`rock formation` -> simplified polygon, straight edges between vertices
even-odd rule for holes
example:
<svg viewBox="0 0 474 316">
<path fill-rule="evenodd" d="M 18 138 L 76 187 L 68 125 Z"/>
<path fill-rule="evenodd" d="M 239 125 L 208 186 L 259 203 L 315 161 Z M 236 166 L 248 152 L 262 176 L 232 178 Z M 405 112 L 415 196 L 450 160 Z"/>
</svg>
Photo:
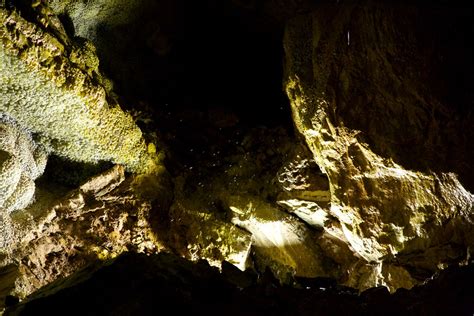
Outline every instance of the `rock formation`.
<svg viewBox="0 0 474 316">
<path fill-rule="evenodd" d="M 103 87 L 104 80 L 98 72 L 98 61 L 87 42 L 79 47 L 63 42 L 51 32 L 44 31 L 41 26 L 26 20 L 15 11 L 0 9 L 0 37 L 2 41 L 0 48 L 1 97 L 0 102 L 0 111 L 12 117 L 22 125 L 26 126 L 36 134 L 39 142 L 55 153 L 73 160 L 95 163 L 102 160 L 111 161 L 127 166 L 130 170 L 146 171 L 150 164 L 150 157 L 141 132 L 134 123 L 130 115 L 124 113 Z"/>
<path fill-rule="evenodd" d="M 10 220 L 2 223 L 1 266 L 4 271 L 0 273 L 3 287 L 0 287 L 0 295 L 4 298 L 7 294 L 23 297 L 59 278 L 63 278 L 97 260 L 111 259 L 125 251 L 145 253 L 154 253 L 165 248 L 157 239 L 150 223 L 150 211 L 152 207 L 150 200 L 139 197 L 137 192 L 133 190 L 134 178 L 125 179 L 124 168 L 118 166 L 91 179 L 79 188 L 56 200 L 54 205 L 43 204 L 41 208 L 14 213 L 12 217 L 3 217 Z M 9 234 L 5 235 L 6 230 Z"/>
<path fill-rule="evenodd" d="M 346 5 L 326 5 L 310 14 L 289 21 L 285 36 L 286 68 L 285 86 L 291 103 L 295 125 L 314 155 L 315 161 L 330 181 L 331 203 L 324 211 L 331 219 L 324 224 L 325 233 L 347 246 L 361 264 L 351 274 L 366 270 L 360 280 L 351 280 L 347 283 L 358 287 L 388 285 L 391 289 L 415 283 L 409 272 L 421 268 L 434 272 L 440 267 L 451 262 L 460 262 L 469 257 L 473 244 L 472 225 L 474 217 L 473 195 L 465 189 L 472 188 L 472 148 L 469 144 L 471 129 L 466 128 L 473 119 L 459 116 L 470 102 L 460 97 L 457 104 L 439 97 L 438 85 L 450 79 L 440 77 L 443 51 L 438 41 L 446 36 L 437 26 L 436 13 L 412 6 Z M 456 144 L 452 152 L 440 151 L 444 144 Z"/>
<path fill-rule="evenodd" d="M 384 301 L 396 310 L 398 299 L 412 302 L 432 290 L 419 286 L 449 266 L 450 271 L 471 271 L 474 242 L 474 199 L 472 131 L 472 50 L 464 45 L 472 35 L 472 11 L 440 4 L 377 4 L 370 1 L 212 1 L 38 0 L 0 1 L 0 306 L 12 304 L 12 314 L 49 301 L 31 300 L 59 289 L 59 298 L 86 289 L 110 269 L 125 269 L 142 280 L 140 267 L 129 267 L 134 260 L 150 271 L 150 283 L 167 280 L 188 294 L 208 291 L 228 304 L 243 303 L 241 312 L 253 304 L 274 303 L 267 311 L 310 311 L 307 303 L 318 297 L 346 300 L 346 308 L 362 315 Z M 170 255 L 154 256 L 163 251 L 200 263 L 195 265 Z M 132 254 L 120 257 L 123 252 L 147 254 L 152 259 Z M 211 282 L 211 287 L 198 287 L 198 282 Z M 194 268 L 210 277 L 196 277 Z M 152 284 L 152 291 L 168 291 Z M 223 272 L 203 264 L 202 259 Z M 74 283 L 73 290 L 60 291 Z M 80 285 L 85 275 L 91 280 Z"/>
<path fill-rule="evenodd" d="M 25 208 L 33 201 L 35 189 L 34 180 L 43 174 L 47 159 L 47 154 L 42 146 L 36 144 L 31 138 L 29 132 L 23 129 L 9 117 L 2 115 L 0 118 L 0 130 L 1 154 L 0 163 L 1 167 L 0 172 L 0 208 L 8 212 Z"/>
<path fill-rule="evenodd" d="M 163 202 L 160 197 L 167 194 L 166 175 L 154 143 L 146 143 L 142 133 L 133 120 L 132 116 L 121 109 L 108 85 L 109 81 L 98 71 L 98 61 L 93 44 L 85 39 L 70 40 L 61 23 L 45 3 L 25 1 L 16 7 L 8 5 L 0 7 L 0 240 L 0 265 L 3 269 L 0 290 L 1 306 L 6 294 L 11 293 L 23 297 L 54 280 L 67 275 L 98 258 L 112 256 L 137 246 L 137 252 L 160 247 L 149 228 L 148 212 L 152 201 Z M 118 164 L 115 168 L 83 183 L 81 187 L 67 194 L 68 189 L 58 182 L 55 173 L 73 173 L 59 162 L 51 167 L 62 169 L 38 179 L 45 169 L 48 154 L 78 163 L 94 165 L 100 162 L 109 161 Z M 113 197 L 107 194 L 124 181 L 123 193 Z M 125 169 L 136 173 L 125 181 Z M 105 227 L 101 238 L 98 227 L 105 221 Z M 126 204 L 134 204 L 129 214 Z"/>
</svg>

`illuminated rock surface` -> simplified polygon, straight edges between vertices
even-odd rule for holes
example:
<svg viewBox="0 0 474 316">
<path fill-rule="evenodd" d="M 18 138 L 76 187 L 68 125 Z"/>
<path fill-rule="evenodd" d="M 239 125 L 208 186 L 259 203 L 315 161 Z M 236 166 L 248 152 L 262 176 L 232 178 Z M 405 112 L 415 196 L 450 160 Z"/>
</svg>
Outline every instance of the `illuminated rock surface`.
<svg viewBox="0 0 474 316">
<path fill-rule="evenodd" d="M 312 13 L 289 21 L 285 34 L 286 68 L 285 86 L 291 103 L 295 125 L 313 153 L 315 161 L 330 181 L 331 203 L 324 210 L 333 220 L 324 225 L 325 233 L 347 246 L 354 253 L 354 266 L 349 269 L 348 262 L 342 263 L 350 273 L 345 284 L 361 288 L 382 285 L 394 289 L 416 283 L 416 271 L 433 272 L 447 264 L 462 261 L 469 257 L 473 244 L 474 197 L 466 188 L 472 189 L 472 147 L 470 143 L 472 118 L 462 116 L 471 103 L 462 89 L 456 99 L 446 99 L 438 88 L 440 84 L 449 85 L 440 69 L 446 65 L 439 60 L 446 51 L 440 42 L 450 33 L 438 27 L 437 12 L 413 7 L 346 6 L 328 5 Z M 447 25 L 457 22 L 449 19 Z M 432 52 L 427 45 L 433 43 Z"/>
<path fill-rule="evenodd" d="M 171 219 L 169 228 L 170 234 L 170 242 L 177 251 L 186 257 L 193 260 L 205 259 L 215 266 L 220 266 L 221 262 L 225 260 L 237 266 L 242 270 L 246 270 L 251 244 L 251 234 L 237 227 L 213 214 L 212 209 L 209 209 L 209 205 L 192 199 L 188 199 L 175 195 L 175 202 L 171 207 L 169 215 Z"/>
<path fill-rule="evenodd" d="M 85 183 L 78 189 L 69 193 L 65 198 L 59 199 L 56 204 L 36 214 L 32 211 L 23 213 L 15 213 L 11 221 L 2 223 L 2 227 L 9 229 L 10 235 L 2 246 L 1 267 L 9 272 L 1 272 L 3 287 L 0 287 L 0 296 L 4 297 L 9 293 L 19 297 L 23 297 L 57 279 L 68 275 L 96 260 L 112 258 L 125 251 L 131 251 L 145 253 L 154 253 L 163 247 L 156 239 L 150 224 L 150 211 L 152 207 L 149 200 L 138 198 L 132 187 L 133 178 L 125 179 L 124 169 L 117 166 Z M 16 227 L 7 227 L 14 222 Z"/>
<path fill-rule="evenodd" d="M 2 307 L 5 295 L 11 293 L 23 297 L 54 280 L 67 275 L 98 258 L 112 257 L 124 251 L 155 252 L 160 247 L 153 237 L 148 214 L 151 202 L 162 203 L 160 197 L 167 192 L 166 172 L 159 162 L 160 156 L 153 144 L 146 144 L 142 134 L 130 115 L 121 110 L 110 89 L 109 81 L 98 70 L 99 62 L 92 43 L 82 39 L 70 40 L 59 20 L 44 3 L 26 1 L 13 8 L 8 4 L 0 7 L 0 154 L 0 266 L 10 272 L 2 275 L 0 295 Z M 109 172 L 92 179 L 83 176 L 94 170 L 99 172 L 104 160 L 124 166 L 117 166 Z M 79 170 L 69 170 L 66 162 L 57 161 L 58 157 L 75 162 L 77 168 L 82 163 L 90 163 L 80 167 L 84 174 L 74 179 Z M 60 178 L 71 179 L 84 185 L 72 191 Z M 48 153 L 56 156 L 47 174 L 39 180 L 45 168 Z M 126 179 L 123 168 L 139 173 Z"/>
<path fill-rule="evenodd" d="M 160 1 L 50 0 L 50 8 L 45 1 L 19 0 L 18 4 L 8 0 L 0 10 L 0 111 L 17 121 L 18 125 L 0 124 L 1 158 L 0 211 L 0 307 L 56 291 L 64 305 L 70 292 L 88 302 L 107 302 L 97 314 L 127 311 L 138 314 L 154 304 L 182 302 L 183 311 L 202 311 L 203 304 L 239 314 L 305 314 L 331 312 L 357 314 L 377 313 L 384 303 L 396 314 L 430 312 L 443 305 L 438 285 L 453 286 L 441 277 L 424 287 L 416 287 L 448 267 L 462 286 L 446 294 L 445 303 L 459 302 L 451 311 L 455 314 L 470 309 L 464 278 L 471 274 L 474 239 L 472 148 L 472 50 L 463 44 L 473 31 L 469 11 L 447 7 L 442 10 L 409 6 L 318 4 L 311 1 Z M 40 310 L 54 297 L 13 307 L 9 312 Z M 108 297 L 93 296 L 104 274 L 110 273 Z M 165 251 L 198 262 L 202 259 L 222 270 L 222 275 L 202 262 L 192 263 L 168 255 L 154 256 Z M 124 252 L 132 253 L 94 274 L 89 274 Z M 60 291 L 81 279 L 86 283 Z M 6 143 L 12 139 L 23 140 L 12 147 Z M 117 100 L 132 114 L 122 112 Z M 12 196 L 19 204 L 9 207 Z M 20 181 L 22 172 L 30 180 Z"/>
<path fill-rule="evenodd" d="M 101 84 L 105 80 L 97 71 L 98 62 L 89 49 L 74 49 L 74 45 L 67 46 L 52 34 L 44 31 L 40 26 L 26 20 L 15 11 L 0 9 L 0 37 L 2 41 L 0 48 L 0 111 L 7 114 L 34 132 L 43 144 L 55 153 L 73 160 L 94 163 L 103 160 L 123 164 L 132 170 L 146 171 L 150 159 L 141 132 L 134 123 L 130 115 L 125 114 L 111 98 L 107 99 L 107 92 Z"/>
<path fill-rule="evenodd" d="M 4 210 L 8 213 L 17 210 L 25 208 L 33 201 L 35 189 L 34 180 L 41 176 L 46 165 L 47 158 L 47 154 L 42 146 L 37 145 L 31 138 L 29 132 L 23 129 L 9 117 L 5 116 L 0 116 L 0 142 L 1 146 L 0 157 L 0 210 Z M 0 249 L 2 248 L 0 238 Z"/>
</svg>

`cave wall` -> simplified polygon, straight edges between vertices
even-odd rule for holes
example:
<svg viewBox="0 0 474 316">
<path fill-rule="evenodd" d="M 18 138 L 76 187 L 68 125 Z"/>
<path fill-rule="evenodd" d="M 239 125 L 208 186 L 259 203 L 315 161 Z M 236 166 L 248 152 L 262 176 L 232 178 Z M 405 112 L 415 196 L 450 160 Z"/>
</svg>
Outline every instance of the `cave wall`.
<svg viewBox="0 0 474 316">
<path fill-rule="evenodd" d="M 467 53 L 462 46 L 472 33 L 472 28 L 458 27 L 469 24 L 469 13 L 454 9 L 441 13 L 440 9 L 410 5 L 379 5 L 370 3 L 340 5 L 334 4 L 323 5 L 312 13 L 295 18 L 288 23 L 284 41 L 286 56 L 285 86 L 290 99 L 295 124 L 311 150 L 317 163 L 329 179 L 331 191 L 331 204 L 327 211 L 334 219 L 324 228 L 332 235 L 346 243 L 359 258 L 375 265 L 374 269 L 379 269 L 374 285 L 404 279 L 408 282 L 423 272 L 434 271 L 446 264 L 464 260 L 472 247 L 473 196 L 468 190 L 472 188 L 472 148 L 469 144 L 472 136 L 472 115 L 470 91 L 460 88 L 472 82 L 472 76 L 466 68 L 452 68 L 460 65 L 456 51 L 462 56 Z M 465 67 L 472 69 L 472 63 L 468 58 Z"/>
<path fill-rule="evenodd" d="M 10 116 L 25 128 L 32 130 L 38 141 L 51 152 L 75 161 L 95 163 L 102 160 L 123 164 L 132 170 L 148 169 L 152 164 L 142 133 L 134 123 L 131 116 L 123 112 L 116 100 L 112 97 L 104 79 L 98 69 L 98 60 L 93 46 L 86 42 L 81 45 L 72 44 L 66 34 L 59 32 L 57 28 L 51 28 L 53 18 L 47 19 L 42 17 L 41 5 L 39 7 L 37 20 L 26 20 L 27 13 L 0 8 L 0 35 L 2 42 L 0 49 L 1 62 L 0 67 L 1 78 L 0 111 Z"/>
<path fill-rule="evenodd" d="M 127 251 L 151 254 L 166 250 L 192 260 L 204 259 L 219 267 L 225 259 L 242 270 L 270 271 L 283 283 L 294 285 L 295 278 L 328 278 L 360 290 L 384 285 L 392 291 L 413 287 L 449 265 L 469 264 L 474 241 L 472 179 L 472 50 L 465 45 L 472 36 L 472 10 L 444 4 L 376 4 L 369 1 L 316 3 L 312 1 L 205 1 L 201 3 L 182 1 L 68 1 L 32 2 L 25 0 L 0 9 L 0 80 L 0 109 L 17 119 L 38 143 L 60 157 L 82 161 L 110 160 L 133 171 L 148 171 L 145 175 L 130 174 L 119 165 L 65 191 L 53 181 L 57 174 L 48 169 L 58 167 L 59 173 L 73 166 L 53 158 L 38 182 L 34 207 L 0 216 L 0 297 L 12 293 L 20 298 L 95 261 L 112 258 Z"/>
</svg>

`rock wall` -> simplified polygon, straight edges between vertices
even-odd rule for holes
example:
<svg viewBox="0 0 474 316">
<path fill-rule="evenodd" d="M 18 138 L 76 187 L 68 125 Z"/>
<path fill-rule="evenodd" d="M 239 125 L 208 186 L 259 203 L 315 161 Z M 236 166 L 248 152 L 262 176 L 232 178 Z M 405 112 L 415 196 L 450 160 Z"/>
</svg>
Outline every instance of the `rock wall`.
<svg viewBox="0 0 474 316">
<path fill-rule="evenodd" d="M 85 42 L 78 46 L 64 40 L 68 35 L 45 28 L 46 24 L 50 29 L 54 15 L 44 22 L 41 17 L 41 11 L 35 13 L 38 20 L 28 21 L 15 10 L 0 9 L 0 36 L 1 40 L 0 51 L 0 111 L 7 114 L 35 133 L 38 141 L 55 153 L 72 160 L 94 163 L 103 160 L 125 165 L 130 170 L 142 172 L 154 167 L 153 153 L 149 153 L 141 132 L 134 122 L 131 116 L 123 112 L 108 90 L 104 87 L 106 80 L 98 71 L 98 60 L 94 53 L 92 44 Z M 56 36 L 58 32 L 63 36 Z"/>
<path fill-rule="evenodd" d="M 462 47 L 464 38 L 457 33 L 458 40 L 452 40 L 448 48 L 443 41 L 455 36 L 453 24 L 469 19 L 459 11 L 450 12 L 449 18 L 439 22 L 440 14 L 437 10 L 406 5 L 376 5 L 362 2 L 356 5 L 322 5 L 312 13 L 295 18 L 288 23 L 284 41 L 286 56 L 285 88 L 291 103 L 294 122 L 313 154 L 316 162 L 329 179 L 331 197 L 330 206 L 325 209 L 329 219 L 324 225 L 325 232 L 349 248 L 359 263 L 346 271 L 353 271 L 346 283 L 360 288 L 386 284 L 392 289 L 412 283 L 421 275 L 427 275 L 449 263 L 459 263 L 469 257 L 473 244 L 474 196 L 466 189 L 472 189 L 472 148 L 469 144 L 472 137 L 472 110 L 468 92 L 461 89 L 450 89 L 450 81 L 458 78 L 448 77 L 444 70 L 457 65 L 450 51 Z M 464 82 L 472 80 L 465 71 Z M 469 29 L 457 29 L 467 34 L 472 33 Z M 360 272 L 370 266 L 371 272 Z"/>
<path fill-rule="evenodd" d="M 152 254 L 165 248 L 157 239 L 151 223 L 152 208 L 158 206 L 149 199 L 141 198 L 134 188 L 135 177 L 125 177 L 125 169 L 119 165 L 107 171 L 94 177 L 62 198 L 57 198 L 52 205 L 42 205 L 34 212 L 28 210 L 1 217 L 0 241 L 0 310 L 7 295 L 13 295 L 22 298 L 58 279 L 63 278 L 93 263 L 112 258 L 126 251 Z"/>
<path fill-rule="evenodd" d="M 0 144 L 1 148 L 0 153 L 0 209 L 10 212 L 25 208 L 34 200 L 35 186 L 34 180 L 43 174 L 47 160 L 47 154 L 43 147 L 37 144 L 33 141 L 29 132 L 18 125 L 14 120 L 9 117 L 4 115 L 0 115 Z"/>
<path fill-rule="evenodd" d="M 42 1 L 20 1 L 13 3 L 0 2 L 0 310 L 6 295 L 13 294 L 22 297 L 55 280 L 71 273 L 92 262 L 114 256 L 124 251 L 155 252 L 161 247 L 150 226 L 150 212 L 152 202 L 158 208 L 167 209 L 166 200 L 170 185 L 161 161 L 162 157 L 153 143 L 147 144 L 142 133 L 131 116 L 121 109 L 111 88 L 109 80 L 100 73 L 94 45 L 88 40 L 68 37 L 61 22 Z M 64 161 L 87 164 L 83 171 L 99 162 L 107 161 L 118 165 L 103 174 L 81 180 L 81 186 L 72 191 L 61 184 L 56 175 L 62 172 L 71 175 L 79 170 L 70 170 Z M 56 173 L 46 171 L 45 176 L 39 179 L 45 169 L 48 154 L 54 154 L 56 163 L 49 167 L 62 169 Z M 134 173 L 125 178 L 125 171 Z"/>
<path fill-rule="evenodd" d="M 279 23 L 286 21 L 284 86 L 290 101 L 296 137 L 287 121 L 279 120 L 286 112 L 274 96 L 259 98 L 233 109 L 225 104 L 243 100 L 253 93 L 243 94 L 234 101 L 224 88 L 222 105 L 208 104 L 209 87 L 231 86 L 235 68 L 222 67 L 241 57 L 240 50 L 220 57 L 219 43 L 213 43 L 194 56 L 193 48 L 200 43 L 200 30 L 213 31 L 215 19 L 183 37 L 185 58 L 173 61 L 166 45 L 167 36 L 177 33 L 179 18 L 163 34 L 152 13 L 140 11 L 171 1 L 61 1 L 51 0 L 55 13 L 42 1 L 25 1 L 0 10 L 0 111 L 15 119 L 22 128 L 0 130 L 1 193 L 9 198 L 13 192 L 7 175 L 10 149 L 4 141 L 19 131 L 32 142 L 18 142 L 17 158 L 35 156 L 35 144 L 69 160 L 88 162 L 106 160 L 146 174 L 129 174 L 119 165 L 66 193 L 47 181 L 53 178 L 48 171 L 37 191 L 37 206 L 17 213 L 0 212 L 0 297 L 10 294 L 22 297 L 97 260 L 108 259 L 126 251 L 152 254 L 166 249 L 191 260 L 205 259 L 218 267 L 225 260 L 242 269 L 250 268 L 268 277 L 268 269 L 284 284 L 340 283 L 361 290 L 381 285 L 390 289 L 411 288 L 447 266 L 469 263 L 474 245 L 472 178 L 472 63 L 472 51 L 464 47 L 465 40 L 473 37 L 468 11 L 448 11 L 405 5 L 377 5 L 369 2 L 317 4 L 306 1 L 231 1 L 209 8 L 203 4 L 202 12 L 211 11 L 214 18 L 230 8 L 253 12 L 235 26 L 270 30 L 272 39 L 279 34 Z M 174 105 L 145 100 L 136 88 L 128 97 L 137 101 L 132 107 L 140 124 L 148 130 L 147 139 L 167 143 L 171 182 L 153 143 L 148 145 L 131 116 L 120 110 L 109 80 L 102 75 L 94 44 L 103 44 L 103 57 L 115 56 L 109 51 L 122 34 L 127 38 L 111 65 L 117 65 L 119 82 L 133 85 L 136 78 L 146 79 L 136 85 L 155 95 L 164 93 L 176 98 Z M 218 78 L 198 67 L 184 72 L 181 62 L 191 56 L 190 66 L 211 50 L 223 61 Z M 196 103 L 191 92 L 160 72 L 167 85 L 150 75 L 164 65 L 196 90 L 204 89 L 205 100 Z M 126 43 L 135 43 L 135 37 L 121 32 L 130 24 L 140 35 L 139 45 L 129 50 Z M 244 52 L 260 45 L 245 40 L 249 30 L 240 33 Z M 244 83 L 251 92 L 263 89 L 256 78 Z M 67 23 L 68 16 L 77 34 L 89 39 L 76 38 Z M 149 29 L 136 22 L 143 14 Z M 134 68 L 142 53 L 149 55 Z M 191 28 L 194 19 L 182 25 Z M 257 115 L 257 107 L 268 111 Z"/>
</svg>

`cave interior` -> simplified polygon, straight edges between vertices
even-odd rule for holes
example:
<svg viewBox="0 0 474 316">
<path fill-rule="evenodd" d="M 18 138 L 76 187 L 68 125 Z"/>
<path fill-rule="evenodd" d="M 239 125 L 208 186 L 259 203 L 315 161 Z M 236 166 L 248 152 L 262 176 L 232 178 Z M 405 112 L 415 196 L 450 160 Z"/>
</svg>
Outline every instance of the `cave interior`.
<svg viewBox="0 0 474 316">
<path fill-rule="evenodd" d="M 131 170 L 120 170 L 112 160 L 74 161 L 58 150 L 51 150 L 43 175 L 36 180 L 36 198 L 24 216 L 21 209 L 11 212 L 11 221 L 40 223 L 27 242 L 4 247 L 0 241 L 0 297 L 5 315 L 155 315 L 169 310 L 183 314 L 280 315 L 471 315 L 474 311 L 474 265 L 471 254 L 474 245 L 473 148 L 473 55 L 474 22 L 472 9 L 458 1 L 382 1 L 174 0 L 79 0 L 3 1 L 0 8 L 15 13 L 58 39 L 71 61 L 75 47 L 91 42 L 100 66 L 89 74 L 93 86 L 105 87 L 107 103 L 117 103 L 142 133 L 149 153 L 158 152 L 164 172 L 143 180 Z M 34 141 L 42 142 L 42 133 L 28 127 Z M 0 112 L 13 116 L 0 98 Z M 74 244 L 67 246 L 67 235 L 73 235 Z M 101 186 L 86 193 L 89 183 Z"/>
</svg>

